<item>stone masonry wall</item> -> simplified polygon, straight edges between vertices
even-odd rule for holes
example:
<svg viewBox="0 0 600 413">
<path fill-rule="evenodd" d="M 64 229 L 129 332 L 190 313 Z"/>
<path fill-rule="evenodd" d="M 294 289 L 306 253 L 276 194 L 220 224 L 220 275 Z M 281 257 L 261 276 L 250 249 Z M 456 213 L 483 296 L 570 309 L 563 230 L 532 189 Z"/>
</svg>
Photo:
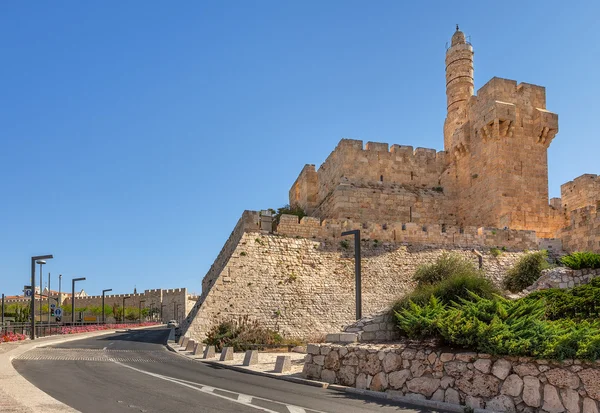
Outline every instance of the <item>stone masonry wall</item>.
<svg viewBox="0 0 600 413">
<path fill-rule="evenodd" d="M 575 287 L 589 283 L 594 278 L 600 275 L 600 269 L 590 269 L 574 270 L 564 267 L 558 267 L 542 271 L 542 276 L 533 284 L 525 289 L 524 292 L 528 293 L 534 291 L 555 288 L 559 288 L 563 289 Z"/>
<path fill-rule="evenodd" d="M 561 185 L 561 200 L 562 206 L 567 214 L 577 209 L 589 206 L 596 205 L 599 200 L 600 202 L 600 176 L 593 174 L 585 174 L 578 177 L 573 180 Z"/>
<path fill-rule="evenodd" d="M 426 347 L 412 347 L 400 344 L 390 345 L 338 345 L 326 343 L 308 346 L 303 373 L 305 377 L 358 388 L 387 393 L 391 397 L 397 396 L 440 401 L 498 412 L 598 413 L 600 397 L 600 368 L 598 362 L 587 362 L 576 360 L 557 362 L 520 357 L 497 357 L 489 355 Z"/>
<path fill-rule="evenodd" d="M 593 205 L 580 208 L 570 212 L 570 216 L 569 225 L 561 230 L 559 234 L 562 239 L 564 248 L 567 252 L 582 251 L 587 251 L 600 252 L 600 217 L 597 206 Z"/>
<path fill-rule="evenodd" d="M 257 320 L 266 327 L 279 331 L 286 337 L 310 338 L 318 334 L 337 331 L 354 320 L 354 264 L 352 246 L 347 249 L 341 248 L 338 241 L 331 243 L 316 240 L 246 232 L 241 238 L 209 290 L 205 292 L 192 311 L 183 327 L 184 334 L 201 341 L 214 324 L 247 315 L 250 320 Z M 411 279 L 418 265 L 432 262 L 446 250 L 410 247 L 384 242 L 364 241 L 362 247 L 363 314 L 368 314 L 388 308 L 395 300 L 415 288 Z M 495 258 L 485 253 L 484 268 L 494 281 L 498 282 L 521 254 L 506 252 Z M 477 258 L 470 250 L 456 249 L 457 253 L 476 263 Z"/>
<path fill-rule="evenodd" d="M 297 216 L 289 215 L 283 215 L 277 228 L 277 234 L 323 240 L 337 241 L 341 240 L 341 232 L 353 229 L 360 229 L 362 238 L 373 240 L 401 243 L 414 243 L 422 245 L 451 247 L 503 247 L 514 250 L 537 249 L 538 243 L 535 232 L 491 228 L 461 227 L 442 224 L 423 224 L 395 222 L 384 222 L 380 223 L 366 222 L 361 223 L 350 220 L 322 220 L 312 217 L 304 217 L 299 221 Z"/>
</svg>

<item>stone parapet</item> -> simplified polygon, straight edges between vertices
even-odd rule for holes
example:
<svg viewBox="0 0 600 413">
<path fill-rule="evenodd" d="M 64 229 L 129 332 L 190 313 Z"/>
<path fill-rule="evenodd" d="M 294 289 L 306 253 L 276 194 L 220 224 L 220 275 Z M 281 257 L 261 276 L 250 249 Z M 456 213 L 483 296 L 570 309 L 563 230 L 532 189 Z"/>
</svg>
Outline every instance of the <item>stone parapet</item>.
<svg viewBox="0 0 600 413">
<path fill-rule="evenodd" d="M 412 347 L 402 344 L 376 345 L 341 345 L 324 343 L 309 345 L 303 371 L 303 377 L 347 386 L 421 399 L 425 399 L 499 412 L 556 412 L 585 413 L 598 412 L 600 397 L 600 368 L 598 362 L 567 360 L 563 362 L 540 360 L 524 357 L 504 357 L 426 347 Z"/>
</svg>

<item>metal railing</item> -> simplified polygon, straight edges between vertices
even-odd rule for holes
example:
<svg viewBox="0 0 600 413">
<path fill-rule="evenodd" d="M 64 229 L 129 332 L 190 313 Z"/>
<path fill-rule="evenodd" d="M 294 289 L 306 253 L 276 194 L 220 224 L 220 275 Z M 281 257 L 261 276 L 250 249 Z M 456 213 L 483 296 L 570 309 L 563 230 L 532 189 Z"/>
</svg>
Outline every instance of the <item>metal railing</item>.
<svg viewBox="0 0 600 413">
<path fill-rule="evenodd" d="M 0 327 L 0 335 L 4 335 L 10 333 L 23 334 L 29 337 L 31 330 L 31 323 L 11 323 Z M 61 330 L 64 325 L 54 323 L 52 324 L 36 324 L 35 329 L 35 337 L 44 337 L 52 335 L 56 335 L 61 334 Z"/>
</svg>

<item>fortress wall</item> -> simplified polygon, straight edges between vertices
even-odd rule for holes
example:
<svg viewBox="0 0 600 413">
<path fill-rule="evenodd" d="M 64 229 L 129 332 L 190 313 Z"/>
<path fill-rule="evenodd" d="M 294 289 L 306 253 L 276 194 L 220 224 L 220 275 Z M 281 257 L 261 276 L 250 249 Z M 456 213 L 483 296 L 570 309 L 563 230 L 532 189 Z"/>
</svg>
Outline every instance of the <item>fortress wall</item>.
<svg viewBox="0 0 600 413">
<path fill-rule="evenodd" d="M 561 185 L 561 195 L 562 205 L 567 215 L 572 211 L 588 206 L 595 205 L 600 201 L 600 176 L 593 174 L 585 174 L 578 177 L 573 180 Z"/>
<path fill-rule="evenodd" d="M 342 238 L 340 232 L 356 229 L 361 229 L 361 238 L 371 240 L 377 240 L 382 242 L 409 243 L 451 248 L 458 247 L 500 247 L 504 247 L 511 250 L 534 250 L 538 248 L 538 240 L 534 231 L 507 230 L 493 228 L 461 227 L 448 225 L 432 224 L 403 223 L 399 222 L 365 223 L 355 222 L 351 220 L 324 220 L 320 222 L 319 218 L 305 217 L 299 221 L 297 216 L 289 215 L 283 215 L 277 228 L 277 233 L 281 235 L 339 242 Z"/>
<path fill-rule="evenodd" d="M 449 205 L 449 201 L 443 192 L 443 188 L 439 186 L 433 187 L 410 187 L 406 185 L 386 183 L 359 183 L 349 182 L 338 186 L 319 206 L 312 216 L 351 219 L 358 221 L 403 222 L 456 224 L 456 219 Z"/>
<path fill-rule="evenodd" d="M 324 201 L 340 184 L 351 182 L 359 184 L 382 182 L 386 184 L 392 183 L 401 184 L 422 188 L 431 188 L 439 186 L 439 180 L 445 164 L 445 152 L 437 152 L 433 149 L 419 148 L 413 149 L 413 146 L 394 145 L 390 146 L 386 143 L 367 142 L 364 148 L 361 140 L 342 139 L 334 150 L 316 172 L 317 183 L 310 164 L 306 166 L 290 190 L 290 204 L 297 203 L 306 210 L 313 211 L 313 199 L 315 207 Z"/>
<path fill-rule="evenodd" d="M 564 249 L 568 252 L 581 251 L 591 251 L 600 253 L 600 216 L 596 206 L 588 206 L 571 211 L 569 225 L 560 231 L 560 236 L 562 239 Z"/>
<path fill-rule="evenodd" d="M 319 334 L 337 331 L 355 319 L 354 297 L 354 263 L 352 246 L 347 249 L 340 247 L 339 242 L 324 242 L 303 238 L 294 238 L 245 232 L 230 257 L 201 303 L 195 307 L 183 332 L 194 339 L 203 340 L 211 327 L 218 323 L 247 315 L 250 320 L 258 320 L 263 326 L 280 331 L 286 337 L 314 338 Z M 363 314 L 369 314 L 387 308 L 397 299 L 413 289 L 412 276 L 419 265 L 432 262 L 446 250 L 442 249 L 413 248 L 389 243 L 376 243 L 372 242 L 362 242 Z M 496 258 L 484 252 L 484 270 L 495 282 L 499 281 L 522 253 L 505 252 Z M 459 254 L 476 263 L 477 257 L 468 249 L 453 249 Z"/>
</svg>

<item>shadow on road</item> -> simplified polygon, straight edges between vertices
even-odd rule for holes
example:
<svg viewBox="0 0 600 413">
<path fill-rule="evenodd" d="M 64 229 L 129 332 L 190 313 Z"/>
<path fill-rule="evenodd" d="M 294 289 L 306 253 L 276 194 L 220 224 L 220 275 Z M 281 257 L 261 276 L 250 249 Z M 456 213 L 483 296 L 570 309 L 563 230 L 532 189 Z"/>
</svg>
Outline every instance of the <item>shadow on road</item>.
<svg viewBox="0 0 600 413">
<path fill-rule="evenodd" d="M 109 341 L 113 342 L 115 341 L 138 342 L 166 345 L 167 343 L 170 330 L 163 327 L 144 330 L 118 330 L 115 334 L 107 336 L 99 337 L 97 341 Z"/>
</svg>

